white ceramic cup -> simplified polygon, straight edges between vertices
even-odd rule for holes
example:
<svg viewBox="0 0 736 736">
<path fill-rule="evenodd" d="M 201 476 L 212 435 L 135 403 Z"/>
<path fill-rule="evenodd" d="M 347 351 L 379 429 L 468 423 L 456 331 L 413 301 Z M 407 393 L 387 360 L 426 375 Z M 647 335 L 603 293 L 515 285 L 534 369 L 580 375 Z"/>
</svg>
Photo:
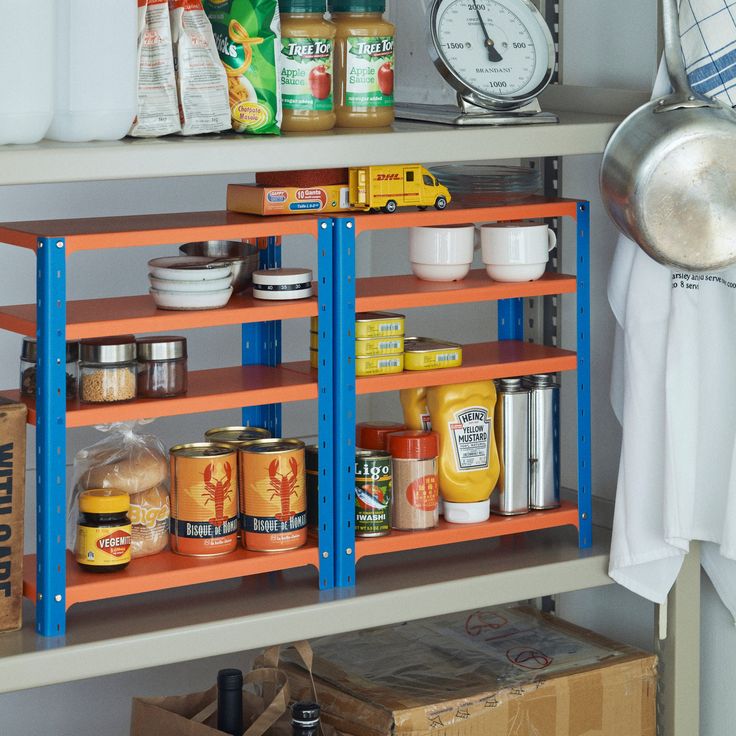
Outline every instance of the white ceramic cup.
<svg viewBox="0 0 736 736">
<path fill-rule="evenodd" d="M 480 233 L 482 256 L 488 275 L 493 279 L 499 281 L 526 281 L 538 279 L 544 274 L 550 251 L 556 247 L 557 242 L 555 233 L 545 225 L 517 223 L 495 223 L 481 226 Z"/>
<path fill-rule="evenodd" d="M 475 225 L 457 225 L 440 227 L 415 227 L 409 229 L 409 255 L 413 273 L 420 279 L 431 281 L 451 281 L 460 280 L 467 276 L 473 260 L 475 244 Z"/>
</svg>

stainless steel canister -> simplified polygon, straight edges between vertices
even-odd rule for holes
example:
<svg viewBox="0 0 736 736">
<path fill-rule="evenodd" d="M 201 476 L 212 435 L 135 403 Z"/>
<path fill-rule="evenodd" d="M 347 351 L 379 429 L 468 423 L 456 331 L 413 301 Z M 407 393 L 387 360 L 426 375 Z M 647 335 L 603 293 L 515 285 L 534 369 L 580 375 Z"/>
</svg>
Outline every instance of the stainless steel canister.
<svg viewBox="0 0 736 736">
<path fill-rule="evenodd" d="M 523 384 L 530 390 L 530 462 L 529 466 L 530 484 L 530 508 L 539 510 L 556 508 L 560 505 L 559 420 L 559 387 L 555 382 L 554 376 L 550 374 L 539 374 L 526 377 Z"/>
<path fill-rule="evenodd" d="M 504 515 L 515 515 L 529 512 L 529 435 L 528 422 L 530 393 L 519 378 L 497 380 L 497 404 L 494 419 L 494 431 L 497 442 L 500 466 L 500 472 L 497 490 L 491 497 L 491 509 L 493 513 Z"/>
</svg>

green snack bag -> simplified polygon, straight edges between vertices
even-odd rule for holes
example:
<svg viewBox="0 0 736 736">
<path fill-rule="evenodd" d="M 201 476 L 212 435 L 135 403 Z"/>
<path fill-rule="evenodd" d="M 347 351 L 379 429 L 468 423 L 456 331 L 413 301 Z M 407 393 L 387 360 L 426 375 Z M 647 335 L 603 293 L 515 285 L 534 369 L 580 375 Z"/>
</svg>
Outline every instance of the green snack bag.
<svg viewBox="0 0 736 736">
<path fill-rule="evenodd" d="M 277 0 L 204 0 L 204 7 L 212 26 L 220 58 L 227 74 L 232 126 L 235 131 L 257 134 L 279 134 L 282 114 L 277 63 L 280 47 L 280 24 Z"/>
</svg>

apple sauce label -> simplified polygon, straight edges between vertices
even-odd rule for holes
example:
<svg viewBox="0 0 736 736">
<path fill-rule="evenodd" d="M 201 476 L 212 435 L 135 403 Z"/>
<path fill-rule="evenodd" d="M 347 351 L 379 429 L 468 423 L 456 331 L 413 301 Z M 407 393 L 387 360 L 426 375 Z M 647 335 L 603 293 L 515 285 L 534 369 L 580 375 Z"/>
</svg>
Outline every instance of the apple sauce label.
<svg viewBox="0 0 736 736">
<path fill-rule="evenodd" d="M 349 107 L 373 107 L 394 106 L 394 37 L 364 37 L 356 36 L 348 39 L 346 67 L 346 102 Z"/>
<path fill-rule="evenodd" d="M 331 111 L 333 107 L 333 43 L 332 39 L 308 38 L 281 38 L 281 81 L 282 101 L 284 109 L 320 111 Z"/>
</svg>

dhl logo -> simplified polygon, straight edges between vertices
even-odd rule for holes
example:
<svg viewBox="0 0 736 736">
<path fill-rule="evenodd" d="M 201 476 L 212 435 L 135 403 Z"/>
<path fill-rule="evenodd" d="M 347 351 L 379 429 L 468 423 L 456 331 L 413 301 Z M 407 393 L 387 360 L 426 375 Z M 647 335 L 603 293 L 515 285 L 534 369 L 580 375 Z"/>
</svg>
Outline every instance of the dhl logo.
<svg viewBox="0 0 736 736">
<path fill-rule="evenodd" d="M 401 176 L 397 173 L 391 174 L 376 174 L 376 181 L 401 180 Z"/>
</svg>

